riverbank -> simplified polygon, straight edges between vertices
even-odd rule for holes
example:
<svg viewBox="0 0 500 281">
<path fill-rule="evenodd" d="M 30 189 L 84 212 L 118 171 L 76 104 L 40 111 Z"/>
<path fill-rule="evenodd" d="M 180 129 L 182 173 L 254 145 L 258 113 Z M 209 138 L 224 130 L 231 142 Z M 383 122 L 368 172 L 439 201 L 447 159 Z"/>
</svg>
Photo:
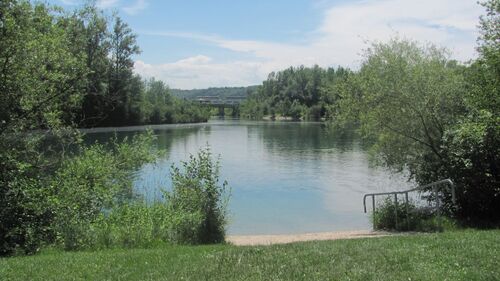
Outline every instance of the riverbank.
<svg viewBox="0 0 500 281">
<path fill-rule="evenodd" d="M 294 118 L 289 116 L 275 115 L 266 115 L 262 117 L 262 120 L 267 121 L 305 121 L 308 119 L 302 118 L 304 117 L 298 118 Z M 319 122 L 325 122 L 326 120 L 326 118 L 322 117 L 314 121 Z"/>
<path fill-rule="evenodd" d="M 381 231 L 375 231 L 362 230 L 358 231 L 351 231 L 329 232 L 310 233 L 298 234 L 268 235 L 229 235 L 226 240 L 227 242 L 237 246 L 273 245 L 274 244 L 284 244 L 297 242 L 318 241 L 348 239 L 370 238 L 381 237 L 392 235 L 401 235 L 393 233 Z"/>
<path fill-rule="evenodd" d="M 116 249 L 87 252 L 69 252 L 49 251 L 33 256 L 4 258 L 0 259 L 0 280 L 364 280 L 497 280 L 500 275 L 498 260 L 500 253 L 500 230 L 479 231 L 466 230 L 441 233 L 341 240 L 306 242 L 267 246 L 247 246 L 243 247 L 228 245 L 196 246 L 161 246 L 150 249 Z"/>
</svg>

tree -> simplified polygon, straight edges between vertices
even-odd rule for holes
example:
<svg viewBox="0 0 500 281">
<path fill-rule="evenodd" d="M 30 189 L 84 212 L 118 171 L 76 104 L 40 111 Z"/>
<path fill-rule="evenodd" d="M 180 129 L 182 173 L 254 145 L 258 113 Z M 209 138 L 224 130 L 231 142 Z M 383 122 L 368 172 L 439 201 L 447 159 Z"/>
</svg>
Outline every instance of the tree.
<svg viewBox="0 0 500 281">
<path fill-rule="evenodd" d="M 470 66 L 461 65 L 448 58 L 446 50 L 440 49 L 431 45 L 423 46 L 411 41 L 395 39 L 387 43 L 375 43 L 365 53 L 365 59 L 359 73 L 350 76 L 336 87 L 340 94 L 339 107 L 334 110 L 335 123 L 358 124 L 362 135 L 373 144 L 372 148 L 379 163 L 397 171 L 410 171 L 410 177 L 423 184 L 449 177 L 455 182 L 457 190 L 457 204 L 452 204 L 450 194 L 444 193 L 445 209 L 467 224 L 492 223 L 500 221 L 500 181 L 498 172 L 500 159 L 500 136 L 498 98 L 498 76 L 493 75 L 495 59 L 492 63 L 488 56 L 484 55 Z"/>
<path fill-rule="evenodd" d="M 107 102 L 107 94 L 109 86 L 108 75 L 110 61 L 108 57 L 110 50 L 110 44 L 108 28 L 108 21 L 103 13 L 93 4 L 88 4 L 67 19 L 69 23 L 67 29 L 68 33 L 71 38 L 73 53 L 83 52 L 85 55 L 85 64 L 88 70 L 88 74 L 85 79 L 86 83 L 85 93 L 81 108 L 75 118 L 75 122 L 82 126 L 93 126 L 99 124 L 106 115 L 104 109 Z"/>
<path fill-rule="evenodd" d="M 469 224 L 494 224 L 500 222 L 500 107 L 500 0 L 491 0 L 481 3 L 486 9 L 486 15 L 480 18 L 480 27 L 481 33 L 478 49 L 480 56 L 465 72 L 467 93 L 465 97 L 466 111 L 456 126 L 454 126 L 447 132 L 443 146 L 443 150 L 446 154 L 447 169 L 443 172 L 455 181 L 459 192 L 457 215 Z"/>
<path fill-rule="evenodd" d="M 481 56 L 481 60 L 489 65 L 492 69 L 492 73 L 498 78 L 500 75 L 500 0 L 489 0 L 479 3 L 486 8 L 486 15 L 481 16 L 479 26 L 481 35 L 478 39 L 480 44 L 478 48 Z"/>
<path fill-rule="evenodd" d="M 17 251 L 35 252 L 42 243 L 52 243 L 61 232 L 54 231 L 54 222 L 61 218 L 61 212 L 68 215 L 63 222 L 88 222 L 98 213 L 110 206 L 100 201 L 102 196 L 112 195 L 110 200 L 120 200 L 119 195 L 105 192 L 120 184 L 125 192 L 131 193 L 132 171 L 149 159 L 150 148 L 146 142 L 116 145 L 114 151 L 109 153 L 99 146 L 87 149 L 83 147 L 77 125 L 94 126 L 105 117 L 103 124 L 120 125 L 144 122 L 149 119 L 146 100 L 145 83 L 132 73 L 133 62 L 131 56 L 139 51 L 129 27 L 117 17 L 111 36 L 107 29 L 107 20 L 101 11 L 90 5 L 70 15 L 59 8 L 24 0 L 7 0 L 0 2 L 0 199 L 0 256 Z M 163 105 L 173 112 L 181 112 L 182 116 L 174 121 L 206 121 L 207 113 L 191 103 L 180 103 L 178 111 L 176 102 L 169 99 L 168 88 L 162 84 Z M 161 120 L 166 121 L 165 114 Z"/>
<path fill-rule="evenodd" d="M 301 66 L 296 68 L 292 67 L 282 71 L 269 74 L 268 79 L 261 84 L 248 98 L 242 105 L 241 111 L 243 116 L 251 118 L 261 118 L 267 114 L 276 114 L 297 119 L 320 119 L 326 117 L 328 103 L 333 103 L 336 101 L 328 88 L 333 88 L 337 82 L 337 78 L 345 75 L 345 70 L 341 68 L 335 70 L 331 68 L 327 69 L 323 69 L 318 66 L 310 68 Z"/>
<path fill-rule="evenodd" d="M 365 51 L 363 64 L 359 72 L 350 76 L 336 87 L 340 95 L 339 107 L 334 109 L 336 123 L 341 125 L 357 124 L 362 135 L 372 146 L 373 154 L 378 163 L 392 169 L 397 172 L 408 171 L 411 178 L 420 184 L 425 184 L 440 179 L 450 177 L 454 180 L 456 175 L 452 174 L 447 151 L 443 149 L 450 129 L 462 119 L 466 108 L 465 97 L 467 93 L 466 81 L 463 74 L 465 67 L 450 59 L 446 50 L 430 45 L 421 45 L 415 42 L 396 38 L 386 43 L 375 43 Z M 449 196 L 445 196 L 446 203 L 450 203 Z"/>
<path fill-rule="evenodd" d="M 61 21 L 61 17 L 54 15 L 46 6 L 39 4 L 33 7 L 26 1 L 3 1 L 0 7 L 1 22 L 0 26 L 2 37 L 0 41 L 0 59 L 2 63 L 2 68 L 0 78 L 0 90 L 2 94 L 0 106 L 0 131 L 5 131 L 15 127 L 24 129 L 56 127 L 72 121 L 66 115 L 79 105 L 82 84 L 79 80 L 87 73 L 81 62 L 82 53 L 72 53 L 68 48 L 71 42 L 63 28 L 53 23 Z"/>
<path fill-rule="evenodd" d="M 28 131 L 35 129 L 50 129 L 50 137 L 64 151 L 65 146 L 76 139 L 79 135 L 65 129 L 72 126 L 72 113 L 78 107 L 84 85 L 81 81 L 86 76 L 86 70 L 81 62 L 82 54 L 72 52 L 70 40 L 65 31 L 63 17 L 55 10 L 42 4 L 31 4 L 27 1 L 12 1 L 0 2 L 0 64 L 2 65 L 0 77 L 0 181 L 0 255 L 8 253 L 20 247 L 29 252 L 35 250 L 41 237 L 46 235 L 45 229 L 51 215 L 44 206 L 43 195 L 44 176 L 54 170 L 54 159 L 64 154 L 54 155 L 51 151 L 51 146 L 45 143 L 47 134 L 33 134 Z"/>
<path fill-rule="evenodd" d="M 133 79 L 133 63 L 132 56 L 141 52 L 136 42 L 136 36 L 125 22 L 122 21 L 120 17 L 115 17 L 114 27 L 110 37 L 111 45 L 110 51 L 111 55 L 109 74 L 109 86 L 107 98 L 108 104 L 105 111 L 109 114 L 109 121 L 110 125 L 127 123 L 130 119 L 130 114 L 127 105 L 136 99 L 137 93 L 131 92 L 131 86 Z"/>
<path fill-rule="evenodd" d="M 455 122 L 463 109 L 464 81 L 460 71 L 461 67 L 448 59 L 446 51 L 432 46 L 421 46 L 414 42 L 395 39 L 387 43 L 375 43 L 365 54 L 365 58 L 357 80 L 360 94 L 352 96 L 340 114 L 357 112 L 358 116 L 351 116 L 359 119 L 364 135 L 376 141 L 376 149 L 382 163 L 397 170 L 409 169 L 412 174 L 419 179 L 419 172 L 426 161 L 441 161 L 443 156 L 440 151 L 441 141 L 447 127 Z M 354 93 L 343 93 L 348 97 Z M 352 86 L 345 89 L 352 90 Z"/>
</svg>

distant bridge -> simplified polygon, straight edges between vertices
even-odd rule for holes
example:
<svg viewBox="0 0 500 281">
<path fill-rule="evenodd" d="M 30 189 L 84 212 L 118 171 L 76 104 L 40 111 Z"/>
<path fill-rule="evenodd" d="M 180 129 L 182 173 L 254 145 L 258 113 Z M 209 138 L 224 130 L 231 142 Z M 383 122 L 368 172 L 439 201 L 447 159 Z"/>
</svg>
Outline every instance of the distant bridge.
<svg viewBox="0 0 500 281">
<path fill-rule="evenodd" d="M 208 105 L 206 106 L 214 107 L 219 109 L 219 116 L 225 116 L 225 108 L 231 108 L 233 111 L 233 116 L 239 116 L 239 106 L 246 98 L 246 96 L 232 96 L 228 97 L 212 96 L 200 96 L 196 98 L 197 102 L 203 105 Z"/>
<path fill-rule="evenodd" d="M 216 106 L 224 106 L 231 107 L 235 105 L 238 105 L 246 99 L 246 96 L 233 96 L 229 97 L 211 96 L 200 96 L 196 98 L 196 101 L 200 103 L 200 104 L 204 104 Z"/>
</svg>

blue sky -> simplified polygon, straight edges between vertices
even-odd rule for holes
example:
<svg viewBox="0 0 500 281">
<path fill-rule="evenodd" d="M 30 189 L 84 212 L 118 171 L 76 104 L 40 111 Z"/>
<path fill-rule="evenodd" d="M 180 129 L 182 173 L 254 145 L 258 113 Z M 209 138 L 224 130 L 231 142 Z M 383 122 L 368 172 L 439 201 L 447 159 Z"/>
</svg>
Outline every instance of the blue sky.
<svg viewBox="0 0 500 281">
<path fill-rule="evenodd" d="M 340 66 L 358 67 L 362 59 L 360 55 L 369 41 L 385 41 L 396 35 L 449 48 L 453 58 L 466 61 L 475 57 L 478 17 L 484 10 L 472 0 L 308 0 L 164 0 L 98 0 L 97 5 L 110 13 L 115 10 L 131 27 L 137 34 L 142 53 L 135 57 L 135 71 L 144 76 L 163 80 L 173 88 L 191 89 L 218 86 L 243 86 L 259 84 L 266 78 L 269 72 L 300 65 Z M 82 1 L 72 0 L 51 0 L 50 2 L 72 9 L 81 5 Z"/>
</svg>

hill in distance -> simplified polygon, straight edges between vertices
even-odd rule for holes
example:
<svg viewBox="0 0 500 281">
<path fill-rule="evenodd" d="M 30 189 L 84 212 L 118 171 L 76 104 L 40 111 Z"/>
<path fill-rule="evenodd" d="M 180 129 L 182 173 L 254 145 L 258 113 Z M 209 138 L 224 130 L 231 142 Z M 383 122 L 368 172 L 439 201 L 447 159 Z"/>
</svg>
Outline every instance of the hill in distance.
<svg viewBox="0 0 500 281">
<path fill-rule="evenodd" d="M 249 86 L 247 87 L 213 87 L 205 89 L 194 89 L 190 90 L 172 89 L 169 91 L 175 96 L 181 98 L 191 99 L 195 99 L 202 96 L 218 96 L 221 98 L 225 98 L 237 96 L 247 96 L 256 90 L 258 86 Z"/>
</svg>

